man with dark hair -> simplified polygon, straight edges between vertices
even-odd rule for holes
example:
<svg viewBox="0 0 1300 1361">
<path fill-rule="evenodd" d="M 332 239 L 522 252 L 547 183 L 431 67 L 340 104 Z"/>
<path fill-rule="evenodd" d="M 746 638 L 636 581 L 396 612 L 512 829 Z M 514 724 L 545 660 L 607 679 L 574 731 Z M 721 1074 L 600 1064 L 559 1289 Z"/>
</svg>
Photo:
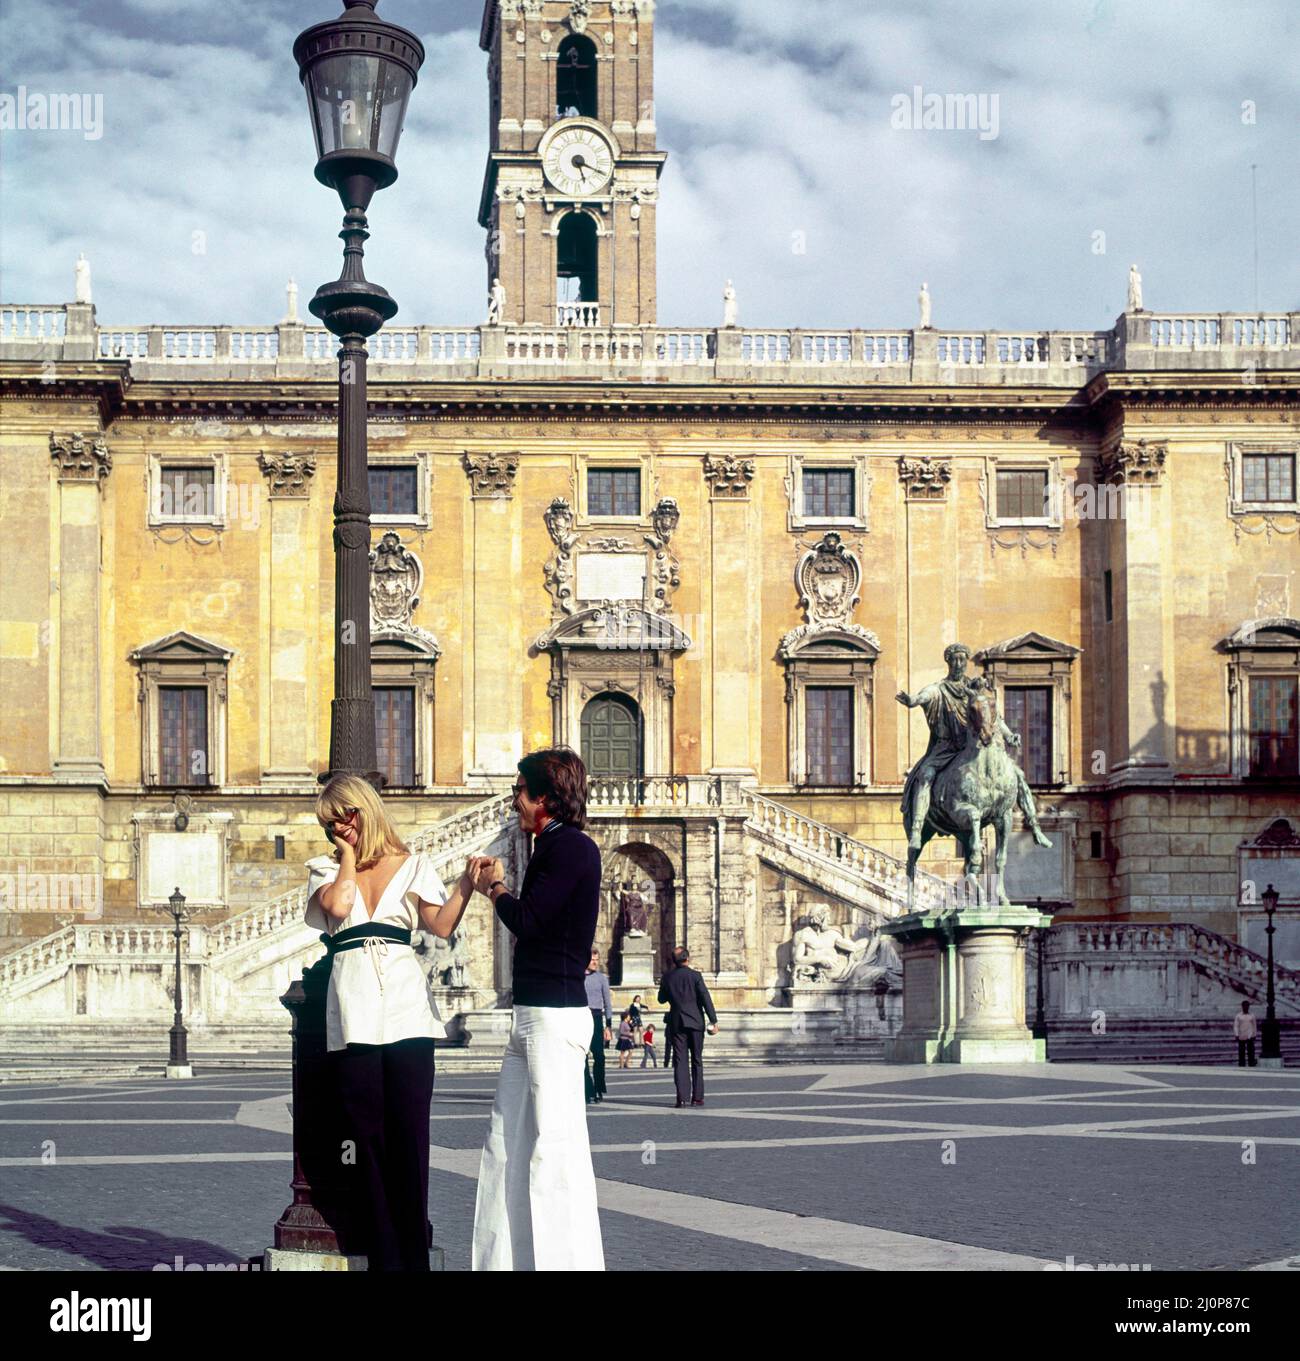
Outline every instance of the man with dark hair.
<svg viewBox="0 0 1300 1361">
<path fill-rule="evenodd" d="M 704 1013 L 709 1017 L 709 1034 L 717 1034 L 717 1017 L 710 994 L 701 974 L 689 966 L 690 955 L 687 947 L 679 946 L 672 951 L 673 968 L 664 975 L 659 988 L 658 1001 L 669 1005 L 666 1032 L 670 1037 L 674 1058 L 676 1094 L 675 1108 L 682 1108 L 688 1104 L 687 1054 L 689 1054 L 691 1094 L 689 1105 L 703 1106 L 703 1063 Z"/>
<path fill-rule="evenodd" d="M 472 1258 L 472 1270 L 604 1270 L 604 1261 L 581 1077 L 594 1028 L 584 980 L 596 931 L 601 881 L 601 855 L 594 841 L 581 830 L 586 824 L 587 773 L 580 756 L 566 747 L 532 753 L 520 760 L 513 794 L 521 829 L 533 835 L 533 850 L 517 897 L 506 891 L 502 862 L 484 857 L 475 861 L 474 886 L 492 899 L 498 916 L 516 938 L 512 979 L 513 1013 L 478 1179 Z"/>
</svg>

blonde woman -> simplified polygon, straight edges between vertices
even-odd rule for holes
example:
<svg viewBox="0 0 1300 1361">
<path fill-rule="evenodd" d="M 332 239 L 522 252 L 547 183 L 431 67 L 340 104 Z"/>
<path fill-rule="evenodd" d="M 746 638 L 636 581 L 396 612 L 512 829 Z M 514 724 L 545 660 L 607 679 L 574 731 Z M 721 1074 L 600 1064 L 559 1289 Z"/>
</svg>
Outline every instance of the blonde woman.
<svg viewBox="0 0 1300 1361">
<path fill-rule="evenodd" d="M 327 1050 L 343 1124 L 342 1136 L 355 1142 L 356 1161 L 344 1164 L 344 1177 L 353 1180 L 347 1201 L 371 1271 L 429 1270 L 428 1220 L 429 1115 L 434 1075 L 434 1039 L 446 1034 L 411 946 L 411 932 L 419 928 L 446 939 L 455 930 L 473 893 L 470 872 L 479 865 L 473 857 L 450 896 L 427 854 L 412 854 L 397 833 L 376 790 L 361 777 L 340 774 L 328 782 L 317 799 L 315 813 L 334 849 L 332 854 L 308 860 L 307 924 L 325 933 L 332 964 L 326 1007 Z"/>
</svg>

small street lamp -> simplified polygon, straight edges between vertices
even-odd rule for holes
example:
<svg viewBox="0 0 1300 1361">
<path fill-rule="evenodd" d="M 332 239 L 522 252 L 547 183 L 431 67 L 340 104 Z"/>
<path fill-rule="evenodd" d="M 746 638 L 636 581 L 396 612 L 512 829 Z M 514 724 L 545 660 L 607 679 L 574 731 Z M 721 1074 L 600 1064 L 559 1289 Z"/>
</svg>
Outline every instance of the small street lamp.
<svg viewBox="0 0 1300 1361">
<path fill-rule="evenodd" d="M 1275 1014 L 1274 963 L 1273 937 L 1275 931 L 1274 918 L 1280 894 L 1270 883 L 1261 896 L 1266 916 L 1267 956 L 1268 975 L 1266 1001 L 1266 1015 L 1261 1027 L 1261 1050 L 1260 1061 L 1263 1066 L 1282 1067 L 1280 1047 L 1280 1026 Z"/>
<path fill-rule="evenodd" d="M 369 234 L 366 211 L 375 191 L 396 181 L 395 155 L 408 101 L 425 54 L 416 35 L 375 17 L 375 0 L 345 0 L 345 12 L 336 19 L 304 30 L 292 50 L 308 100 L 318 157 L 315 178 L 338 192 L 345 211 L 341 236 L 345 244 L 341 277 L 318 288 L 308 308 L 339 341 L 338 481 L 334 507 L 336 574 L 335 694 L 332 701 L 329 769 L 319 777 L 322 783 L 338 772 L 360 774 L 381 788 L 384 779 L 377 771 L 374 707 L 371 686 L 369 596 L 370 500 L 368 491 L 366 341 L 397 313 L 398 305 L 383 288 L 364 279 L 363 246 Z"/>
<path fill-rule="evenodd" d="M 194 1075 L 187 1056 L 187 1032 L 183 1020 L 182 978 L 180 956 L 181 926 L 197 909 L 186 907 L 186 900 L 178 885 L 168 900 L 167 908 L 173 918 L 175 951 L 174 997 L 174 1018 L 170 1033 L 169 1059 L 166 1071 L 167 1078 L 190 1078 Z M 162 904 L 155 904 L 156 910 L 164 910 Z"/>
</svg>

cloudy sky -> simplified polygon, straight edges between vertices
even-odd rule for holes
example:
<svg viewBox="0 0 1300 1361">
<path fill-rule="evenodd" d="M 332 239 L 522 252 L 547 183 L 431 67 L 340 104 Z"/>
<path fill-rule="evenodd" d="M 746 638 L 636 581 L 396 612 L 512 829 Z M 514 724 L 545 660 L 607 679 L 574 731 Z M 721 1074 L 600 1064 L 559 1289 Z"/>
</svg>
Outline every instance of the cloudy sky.
<svg viewBox="0 0 1300 1361">
<path fill-rule="evenodd" d="M 919 283 L 928 280 L 940 328 L 1107 327 L 1122 307 L 1128 263 L 1141 263 L 1147 307 L 1174 311 L 1255 309 L 1250 165 L 1258 166 L 1258 305 L 1265 310 L 1300 310 L 1297 52 L 1300 9 L 1290 0 L 998 0 L 660 0 L 655 21 L 659 144 L 669 152 L 660 212 L 659 295 L 662 324 L 717 325 L 724 282 L 734 278 L 745 326 L 912 326 Z M 100 324 L 272 323 L 284 313 L 284 280 L 296 275 L 304 304 L 317 284 L 338 274 L 338 199 L 315 182 L 309 119 L 290 50 L 299 30 L 336 14 L 336 0 L 270 0 L 260 5 L 171 0 L 3 0 L 0 41 L 7 56 L 0 91 L 103 95 L 103 135 L 31 129 L 0 132 L 0 298 L 43 304 L 71 299 L 77 251 L 89 256 Z M 483 0 L 381 0 L 380 14 L 419 33 L 428 51 L 397 156 L 402 178 L 373 202 L 366 271 L 400 301 L 399 323 L 477 324 L 485 313 L 481 231 L 475 220 L 487 146 L 486 57 L 476 44 Z M 894 96 L 922 92 L 997 97 L 997 133 L 893 127 Z"/>
</svg>

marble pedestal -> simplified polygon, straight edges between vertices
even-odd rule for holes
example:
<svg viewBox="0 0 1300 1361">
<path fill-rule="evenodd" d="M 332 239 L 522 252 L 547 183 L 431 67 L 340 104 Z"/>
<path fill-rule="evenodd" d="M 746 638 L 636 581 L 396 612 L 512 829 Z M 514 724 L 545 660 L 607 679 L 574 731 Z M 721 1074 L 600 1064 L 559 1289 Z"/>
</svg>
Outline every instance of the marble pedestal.
<svg viewBox="0 0 1300 1361">
<path fill-rule="evenodd" d="M 625 935 L 621 942 L 621 976 L 620 987 L 648 988 L 654 986 L 653 963 L 654 947 L 649 935 Z"/>
<path fill-rule="evenodd" d="M 1025 946 L 1030 930 L 1050 925 L 1051 916 L 1023 906 L 990 904 L 951 910 L 912 913 L 885 923 L 881 929 L 895 938 L 904 968 L 902 1029 L 885 1043 L 885 1061 L 905 1063 L 1013 1063 L 1046 1061 L 1045 1041 L 1032 1036 L 1025 1020 Z"/>
</svg>

